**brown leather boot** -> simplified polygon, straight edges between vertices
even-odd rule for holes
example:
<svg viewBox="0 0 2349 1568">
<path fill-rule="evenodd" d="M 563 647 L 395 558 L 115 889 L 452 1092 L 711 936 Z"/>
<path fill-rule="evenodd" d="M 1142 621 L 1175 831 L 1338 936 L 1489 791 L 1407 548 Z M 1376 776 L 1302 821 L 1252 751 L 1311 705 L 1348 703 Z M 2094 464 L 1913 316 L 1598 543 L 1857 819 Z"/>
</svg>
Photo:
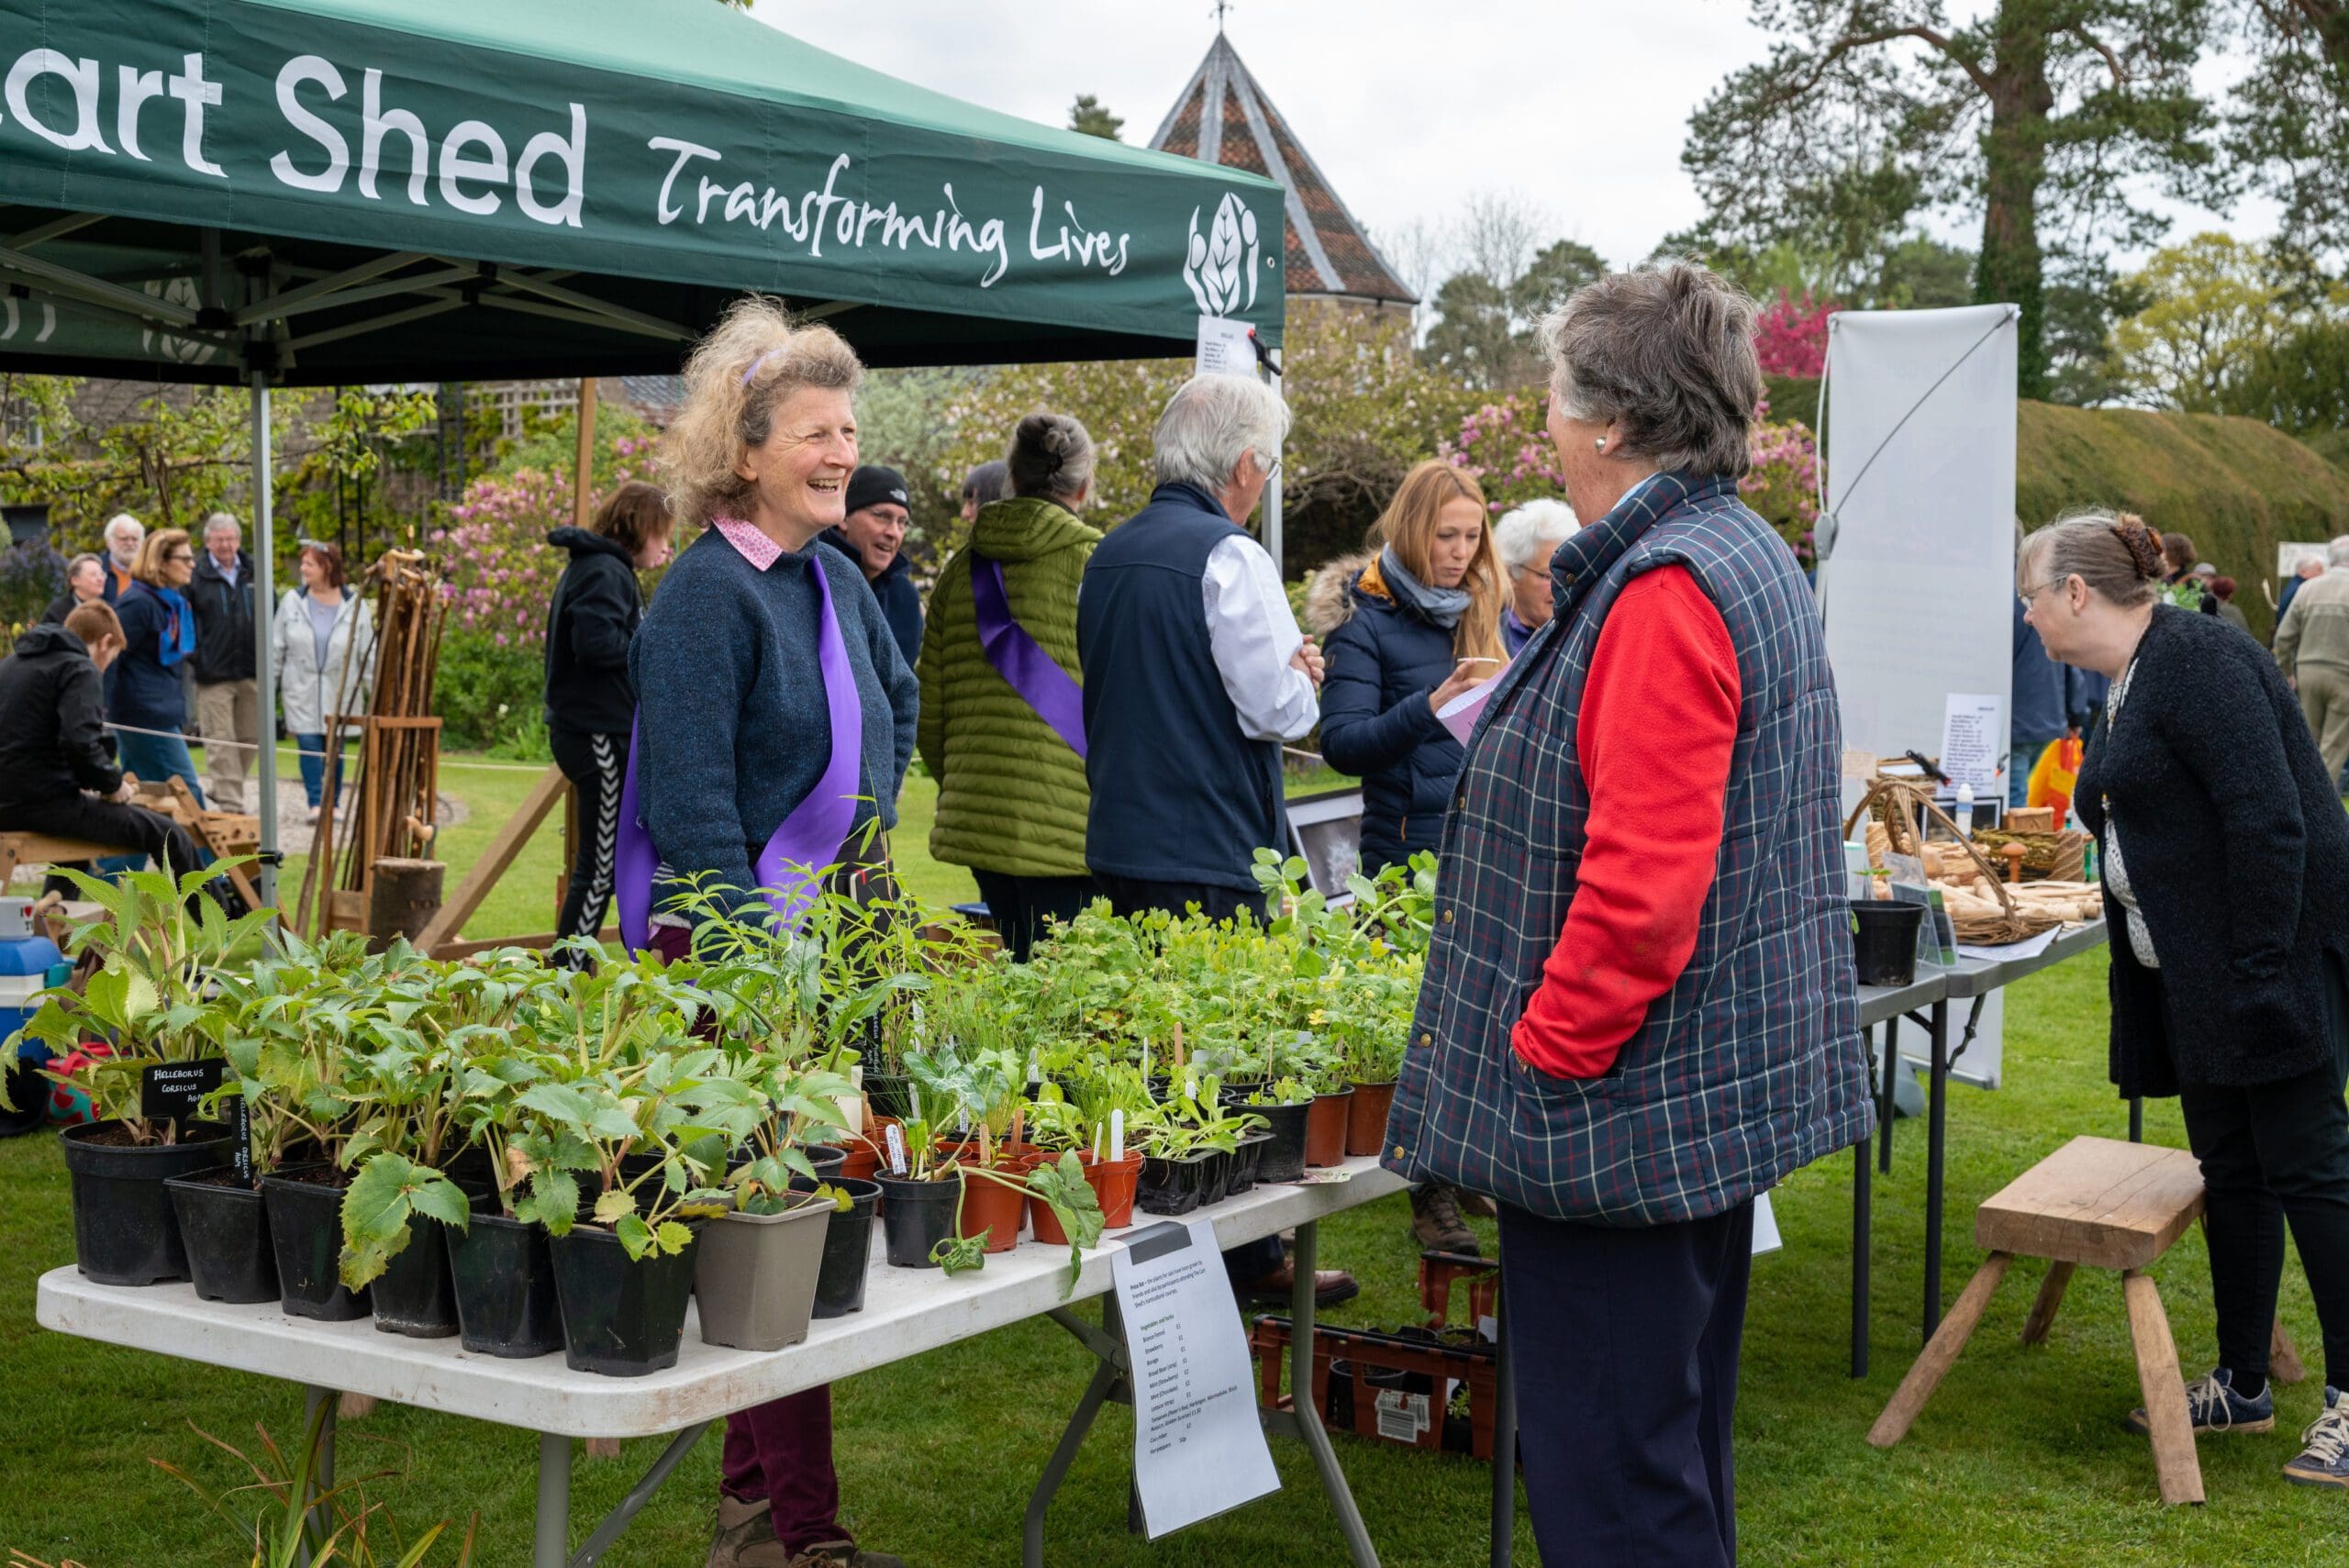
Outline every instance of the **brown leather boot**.
<svg viewBox="0 0 2349 1568">
<path fill-rule="evenodd" d="M 1462 1218 L 1454 1189 L 1444 1184 L 1431 1181 L 1420 1184 L 1410 1195 L 1413 1233 L 1421 1248 L 1481 1256 L 1478 1240 Z"/>
<path fill-rule="evenodd" d="M 796 1560 L 773 1534 L 770 1501 L 763 1499 L 750 1503 L 719 1493 L 718 1518 L 705 1568 L 793 1568 Z"/>
</svg>

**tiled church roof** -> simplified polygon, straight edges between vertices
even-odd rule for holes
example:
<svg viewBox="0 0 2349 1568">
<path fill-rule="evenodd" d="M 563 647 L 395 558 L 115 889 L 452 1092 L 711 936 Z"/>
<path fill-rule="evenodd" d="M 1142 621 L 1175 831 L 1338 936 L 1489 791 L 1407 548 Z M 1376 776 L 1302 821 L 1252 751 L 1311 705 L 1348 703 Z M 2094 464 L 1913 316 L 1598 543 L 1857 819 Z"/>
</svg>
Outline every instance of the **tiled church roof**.
<svg viewBox="0 0 2349 1568">
<path fill-rule="evenodd" d="M 1224 37 L 1220 33 L 1149 145 L 1153 148 L 1272 177 L 1286 188 L 1286 272 L 1287 292 L 1293 295 L 1336 295 L 1394 303 L 1416 303 L 1416 297 L 1388 266 Z"/>
</svg>

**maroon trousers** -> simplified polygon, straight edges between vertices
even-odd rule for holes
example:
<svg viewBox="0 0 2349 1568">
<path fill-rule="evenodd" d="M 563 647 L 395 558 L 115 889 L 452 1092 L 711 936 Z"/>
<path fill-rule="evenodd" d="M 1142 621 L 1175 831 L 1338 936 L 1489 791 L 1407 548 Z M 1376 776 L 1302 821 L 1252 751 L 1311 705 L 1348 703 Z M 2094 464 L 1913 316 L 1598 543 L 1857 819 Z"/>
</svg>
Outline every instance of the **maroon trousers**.
<svg viewBox="0 0 2349 1568">
<path fill-rule="evenodd" d="M 827 1385 L 728 1416 L 722 1457 L 721 1489 L 739 1501 L 769 1500 L 773 1532 L 788 1552 L 796 1555 L 816 1545 L 852 1540 L 838 1520 L 839 1487 L 833 1462 L 830 1397 Z M 679 927 L 655 927 L 650 934 L 649 946 L 669 962 L 684 959 L 690 951 L 690 932 Z"/>
<path fill-rule="evenodd" d="M 849 1540 L 850 1534 L 838 1521 L 839 1487 L 832 1457 L 832 1424 L 829 1385 L 805 1391 L 727 1417 L 720 1486 L 729 1496 L 742 1501 L 769 1500 L 773 1531 L 787 1551 L 796 1555 L 821 1543 Z"/>
</svg>

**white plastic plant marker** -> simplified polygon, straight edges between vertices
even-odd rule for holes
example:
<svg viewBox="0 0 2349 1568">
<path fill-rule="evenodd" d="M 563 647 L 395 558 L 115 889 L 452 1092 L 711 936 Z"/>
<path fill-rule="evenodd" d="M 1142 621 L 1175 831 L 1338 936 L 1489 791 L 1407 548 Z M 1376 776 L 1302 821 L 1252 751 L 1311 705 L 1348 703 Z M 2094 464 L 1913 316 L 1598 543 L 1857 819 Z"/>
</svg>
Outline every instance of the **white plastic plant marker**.
<svg viewBox="0 0 2349 1568">
<path fill-rule="evenodd" d="M 1108 1126 L 1109 1146 L 1108 1159 L 1113 1164 L 1121 1162 L 1125 1154 L 1125 1139 L 1124 1114 L 1122 1108 L 1112 1109 Z"/>
<path fill-rule="evenodd" d="M 886 1129 L 885 1138 L 888 1159 L 893 1174 L 905 1175 L 907 1170 L 905 1141 L 899 1126 L 894 1123 Z"/>
</svg>

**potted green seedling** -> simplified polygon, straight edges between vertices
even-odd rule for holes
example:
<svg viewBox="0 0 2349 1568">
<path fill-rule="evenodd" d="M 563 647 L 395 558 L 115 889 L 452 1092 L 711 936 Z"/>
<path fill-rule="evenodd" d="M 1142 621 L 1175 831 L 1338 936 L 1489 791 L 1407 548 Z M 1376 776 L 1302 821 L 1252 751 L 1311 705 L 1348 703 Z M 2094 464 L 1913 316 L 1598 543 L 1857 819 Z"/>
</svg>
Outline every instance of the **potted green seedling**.
<svg viewBox="0 0 2349 1568">
<path fill-rule="evenodd" d="M 531 1175 L 550 1171 L 549 1201 L 533 1206 L 548 1231 L 570 1367 L 613 1375 L 641 1375 L 675 1363 L 693 1282 L 696 1224 L 728 1211 L 730 1198 L 684 1145 L 713 1130 L 732 1143 L 750 1137 L 761 1115 L 754 1087 L 727 1074 L 723 1052 L 678 1036 L 597 1060 L 548 1051 L 540 1060 L 546 1074 L 515 1096 L 529 1120 L 507 1151 Z M 558 1211 L 565 1195 L 578 1206 L 570 1215 Z"/>
<path fill-rule="evenodd" d="M 752 1351 L 774 1351 L 800 1341 L 807 1332 L 832 1217 L 854 1210 L 850 1194 L 819 1181 L 807 1147 L 826 1130 L 841 1129 L 841 1099 L 852 1091 L 846 1077 L 748 1056 L 732 1063 L 729 1075 L 753 1089 L 762 1112 L 751 1136 L 751 1157 L 726 1177 L 733 1208 L 707 1224 L 696 1246 L 696 1292 L 704 1342 Z"/>
<path fill-rule="evenodd" d="M 72 932 L 67 946 L 74 957 L 101 953 L 104 962 L 80 986 L 48 990 L 24 1034 L 63 1056 L 96 1038 L 108 1051 L 69 1076 L 44 1070 L 50 1080 L 87 1090 L 97 1119 L 67 1129 L 61 1137 L 72 1195 L 77 1265 L 95 1283 L 141 1285 L 187 1277 L 184 1246 L 164 1181 L 228 1162 L 234 1153 L 226 1127 L 190 1116 L 170 1118 L 149 1116 L 145 1099 L 151 1070 L 183 1068 L 190 1079 L 203 1071 L 190 1066 L 222 1055 L 227 1012 L 206 987 L 208 972 L 268 922 L 265 910 L 230 921 L 202 888 L 217 868 L 173 878 L 157 872 L 133 872 L 113 884 L 70 872 L 64 873 L 102 913 Z"/>
</svg>

